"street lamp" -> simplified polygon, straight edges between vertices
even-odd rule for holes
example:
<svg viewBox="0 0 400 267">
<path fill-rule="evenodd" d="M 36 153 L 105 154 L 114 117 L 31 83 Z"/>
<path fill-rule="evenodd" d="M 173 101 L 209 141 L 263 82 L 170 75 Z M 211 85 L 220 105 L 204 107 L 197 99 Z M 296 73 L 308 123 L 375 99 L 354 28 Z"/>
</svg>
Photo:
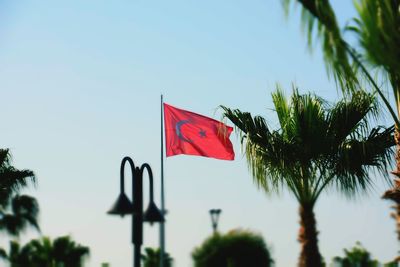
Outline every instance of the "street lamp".
<svg viewBox="0 0 400 267">
<path fill-rule="evenodd" d="M 164 217 L 153 201 L 153 178 L 152 171 L 148 163 L 144 163 L 140 168 L 135 166 L 131 157 L 124 157 L 121 163 L 120 174 L 120 194 L 118 197 L 116 202 L 108 212 L 108 214 L 115 215 L 119 215 L 122 217 L 128 214 L 132 214 L 132 242 L 134 246 L 134 267 L 140 267 L 141 250 L 141 246 L 143 242 L 143 220 L 152 224 L 155 222 L 164 222 Z M 131 202 L 125 193 L 124 186 L 124 168 L 126 162 L 129 162 L 132 174 L 132 199 L 133 203 Z M 150 201 L 146 211 L 143 215 L 143 173 L 145 169 L 147 170 L 149 179 L 150 191 Z"/>
<path fill-rule="evenodd" d="M 211 218 L 211 219 L 213 230 L 214 235 L 217 231 L 218 222 L 220 214 L 222 210 L 220 209 L 213 209 L 209 210 L 209 211 Z"/>
</svg>

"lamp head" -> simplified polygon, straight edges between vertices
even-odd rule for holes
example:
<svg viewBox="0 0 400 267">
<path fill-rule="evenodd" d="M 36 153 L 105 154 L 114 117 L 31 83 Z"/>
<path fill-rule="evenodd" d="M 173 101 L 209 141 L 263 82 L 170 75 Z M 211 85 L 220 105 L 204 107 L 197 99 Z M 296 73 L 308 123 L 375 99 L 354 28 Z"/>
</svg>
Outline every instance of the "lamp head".
<svg viewBox="0 0 400 267">
<path fill-rule="evenodd" d="M 213 209 L 209 210 L 209 213 L 212 215 L 219 215 L 220 214 L 222 210 L 220 209 Z"/>
<path fill-rule="evenodd" d="M 121 192 L 116 201 L 112 207 L 107 213 L 111 215 L 119 215 L 122 217 L 125 215 L 134 213 L 133 212 L 133 205 L 126 195 L 126 194 Z"/>
<path fill-rule="evenodd" d="M 216 230 L 216 226 L 217 228 L 218 221 L 220 214 L 223 211 L 220 209 L 213 209 L 209 210 L 209 211 L 211 218 L 212 224 L 214 229 L 214 233 Z"/>
<path fill-rule="evenodd" d="M 148 222 L 151 224 L 155 223 L 156 222 L 164 222 L 165 220 L 165 219 L 161 211 L 160 210 L 152 200 L 144 214 L 144 221 Z"/>
</svg>

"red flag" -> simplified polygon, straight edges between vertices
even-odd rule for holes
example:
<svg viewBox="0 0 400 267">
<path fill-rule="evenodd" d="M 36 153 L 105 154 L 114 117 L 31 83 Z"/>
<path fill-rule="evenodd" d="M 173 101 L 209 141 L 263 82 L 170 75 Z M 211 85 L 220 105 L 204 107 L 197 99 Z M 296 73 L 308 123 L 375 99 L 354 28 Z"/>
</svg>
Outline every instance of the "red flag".
<svg viewBox="0 0 400 267">
<path fill-rule="evenodd" d="M 216 120 L 188 111 L 176 108 L 164 103 L 164 117 L 165 125 L 166 147 L 166 157 L 182 154 L 195 155 L 226 160 L 234 160 L 234 153 L 232 144 L 229 139 L 230 134 L 234 129 Z"/>
</svg>

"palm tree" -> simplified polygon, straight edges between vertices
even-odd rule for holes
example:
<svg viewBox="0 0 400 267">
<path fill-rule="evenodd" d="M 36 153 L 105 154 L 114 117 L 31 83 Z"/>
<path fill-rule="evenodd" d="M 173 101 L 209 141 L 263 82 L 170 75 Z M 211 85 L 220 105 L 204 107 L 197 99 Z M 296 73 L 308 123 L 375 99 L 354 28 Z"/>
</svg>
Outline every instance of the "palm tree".
<svg viewBox="0 0 400 267">
<path fill-rule="evenodd" d="M 23 249 L 24 251 L 28 256 L 28 258 L 29 266 L 36 267 L 42 266 L 43 267 L 54 267 L 55 265 L 53 254 L 52 249 L 53 251 L 53 245 L 51 240 L 47 237 L 43 237 L 40 239 L 35 239 L 24 245 Z"/>
<path fill-rule="evenodd" d="M 359 14 L 359 18 L 355 20 L 357 25 L 352 28 L 357 34 L 365 56 L 368 61 L 373 67 L 381 69 L 388 78 L 392 88 L 396 106 L 398 117 L 400 117 L 400 21 L 400 0 L 383 0 L 378 1 L 364 0 L 359 2 L 356 6 Z M 397 205 L 395 207 L 396 212 L 394 217 L 397 221 L 397 228 L 398 240 L 400 240 L 400 154 L 400 133 L 399 129 L 400 125 L 396 125 L 396 130 L 395 139 L 397 147 L 397 151 L 396 156 L 397 166 L 396 170 L 392 172 L 397 178 L 395 181 L 393 189 L 386 191 L 382 198 L 393 200 Z"/>
<path fill-rule="evenodd" d="M 56 238 L 53 242 L 53 255 L 56 262 L 63 263 L 65 267 L 82 267 L 83 263 L 86 258 L 90 253 L 90 249 L 75 242 L 68 236 L 64 236 Z"/>
<path fill-rule="evenodd" d="M 14 241 L 10 242 L 9 254 L 3 250 L 0 250 L 0 257 L 9 262 L 12 267 L 23 267 L 27 266 L 32 267 L 82 267 L 84 261 L 89 254 L 89 248 L 75 243 L 69 236 L 57 237 L 54 241 L 47 237 L 43 237 L 40 239 L 34 239 L 21 248 L 18 242 Z"/>
<path fill-rule="evenodd" d="M 344 249 L 345 257 L 341 258 L 342 257 L 335 257 L 333 261 L 343 267 L 350 267 L 354 266 L 365 267 L 373 267 L 382 266 L 377 260 L 373 259 L 372 258 L 370 252 L 365 249 L 360 242 L 356 242 L 355 246 L 349 250 L 348 249 Z"/>
<path fill-rule="evenodd" d="M 1 249 L 0 254 L 0 258 L 4 260 L 9 262 L 10 266 L 11 267 L 16 267 L 31 266 L 30 255 L 29 251 L 24 248 L 21 248 L 21 246 L 18 241 L 10 241 L 9 250 L 8 254 L 4 249 Z"/>
<path fill-rule="evenodd" d="M 330 72 L 339 80 L 343 90 L 360 88 L 359 82 L 356 76 L 360 73 L 370 83 L 372 87 L 380 96 L 395 122 L 396 130 L 395 136 L 396 148 L 396 170 L 392 172 L 396 177 L 393 188 L 384 194 L 383 198 L 393 200 L 396 204 L 397 234 L 400 242 L 400 49 L 400 0 L 359 0 L 355 1 L 358 17 L 354 19 L 355 25 L 346 28 L 354 32 L 358 40 L 359 51 L 353 48 L 342 36 L 333 10 L 328 0 L 295 0 L 303 6 L 304 23 L 307 27 L 310 42 L 315 24 L 318 24 L 319 37 L 321 38 L 325 61 Z M 383 80 L 387 80 L 392 91 L 391 97 L 387 98 L 375 81 L 367 68 L 367 63 L 370 69 L 380 70 Z M 287 6 L 294 0 L 282 0 Z M 393 100 L 396 108 L 392 107 L 389 100 Z M 350 67 L 355 62 L 356 69 Z"/>
<path fill-rule="evenodd" d="M 149 247 L 145 248 L 145 252 L 146 253 L 141 255 L 141 259 L 143 262 L 143 266 L 146 267 L 156 267 L 160 266 L 160 251 L 158 248 L 156 249 Z M 164 255 L 164 265 L 162 266 L 168 267 L 172 267 L 173 259 L 169 254 L 165 252 Z"/>
<path fill-rule="evenodd" d="M 29 170 L 18 170 L 11 165 L 11 156 L 8 149 L 0 149 L 0 231 L 4 231 L 13 236 L 17 236 L 21 231 L 25 230 L 28 226 L 32 226 L 36 229 L 39 230 L 38 220 L 39 206 L 35 198 L 25 195 L 18 195 L 21 189 L 28 186 L 29 183 L 35 183 L 35 177 L 33 172 Z"/>
<path fill-rule="evenodd" d="M 264 118 L 258 116 L 254 117 L 249 113 L 222 107 L 224 114 L 240 131 L 248 163 L 254 179 L 259 186 L 269 193 L 285 188 L 294 195 L 299 204 L 300 228 L 298 239 L 301 245 L 301 252 L 299 260 L 299 267 L 321 266 L 321 256 L 318 249 L 317 231 L 314 210 L 315 205 L 321 193 L 330 188 L 335 188 L 340 192 L 350 197 L 358 193 L 367 191 L 372 184 L 369 171 L 372 167 L 387 178 L 386 172 L 392 152 L 390 147 L 394 145 L 393 138 L 393 127 L 389 128 L 379 127 L 370 130 L 367 119 L 377 115 L 375 96 L 362 91 L 359 91 L 330 107 L 325 101 L 312 94 L 300 95 L 296 89 L 289 101 L 280 88 L 272 94 L 275 109 L 280 123 L 280 128 L 272 131 L 268 126 Z"/>
</svg>

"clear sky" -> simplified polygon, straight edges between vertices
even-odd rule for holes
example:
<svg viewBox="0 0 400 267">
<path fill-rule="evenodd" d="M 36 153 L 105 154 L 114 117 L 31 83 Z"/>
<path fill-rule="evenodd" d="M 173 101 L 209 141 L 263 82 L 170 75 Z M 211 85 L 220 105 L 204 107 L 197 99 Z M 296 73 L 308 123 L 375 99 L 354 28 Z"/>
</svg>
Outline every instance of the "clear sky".
<svg viewBox="0 0 400 267">
<path fill-rule="evenodd" d="M 265 0 L 235 1 L 222 0 L 120 1 L 91 0 L 47 1 L 24 0 L 20 1 L 5 0 L 0 2 L 0 91 L 2 122 L 0 126 L 0 147 L 11 149 L 16 167 L 34 169 L 38 179 L 38 188 L 27 191 L 39 199 L 41 210 L 40 224 L 44 235 L 55 236 L 71 234 L 75 240 L 91 248 L 90 267 L 99 267 L 101 262 L 110 262 L 113 267 L 130 266 L 132 261 L 130 219 L 108 216 L 106 212 L 117 198 L 119 187 L 119 167 L 123 156 L 131 156 L 136 164 L 149 163 L 156 177 L 156 200 L 159 205 L 160 149 L 160 95 L 164 94 L 165 101 L 172 105 L 218 119 L 221 115 L 216 108 L 221 104 L 266 116 L 272 128 L 278 124 L 273 114 L 270 94 L 277 82 L 282 84 L 289 94 L 292 81 L 304 92 L 311 91 L 330 100 L 338 99 L 333 81 L 328 80 L 320 51 L 310 54 L 300 28 L 299 9 L 286 21 L 280 1 Z M 299 253 L 297 204 L 293 197 L 285 193 L 280 196 L 267 196 L 254 185 L 241 152 L 238 138 L 234 134 L 232 138 L 237 156 L 234 162 L 179 155 L 165 160 L 167 221 L 167 249 L 174 258 L 176 267 L 192 266 L 190 252 L 212 232 L 208 209 L 222 208 L 219 227 L 222 233 L 234 228 L 250 229 L 262 234 L 270 247 L 278 267 L 295 266 Z M 389 217 L 391 203 L 379 199 L 387 185 L 377 182 L 377 189 L 365 197 L 349 201 L 333 192 L 323 196 L 316 207 L 320 250 L 327 261 L 359 241 L 380 260 L 387 261 L 396 256 L 397 246 L 394 221 Z M 332 2 L 343 23 L 355 15 L 351 1 L 337 0 Z M 145 226 L 144 246 L 158 246 L 158 226 Z M 39 234 L 30 231 L 21 237 L 22 243 Z"/>
</svg>

